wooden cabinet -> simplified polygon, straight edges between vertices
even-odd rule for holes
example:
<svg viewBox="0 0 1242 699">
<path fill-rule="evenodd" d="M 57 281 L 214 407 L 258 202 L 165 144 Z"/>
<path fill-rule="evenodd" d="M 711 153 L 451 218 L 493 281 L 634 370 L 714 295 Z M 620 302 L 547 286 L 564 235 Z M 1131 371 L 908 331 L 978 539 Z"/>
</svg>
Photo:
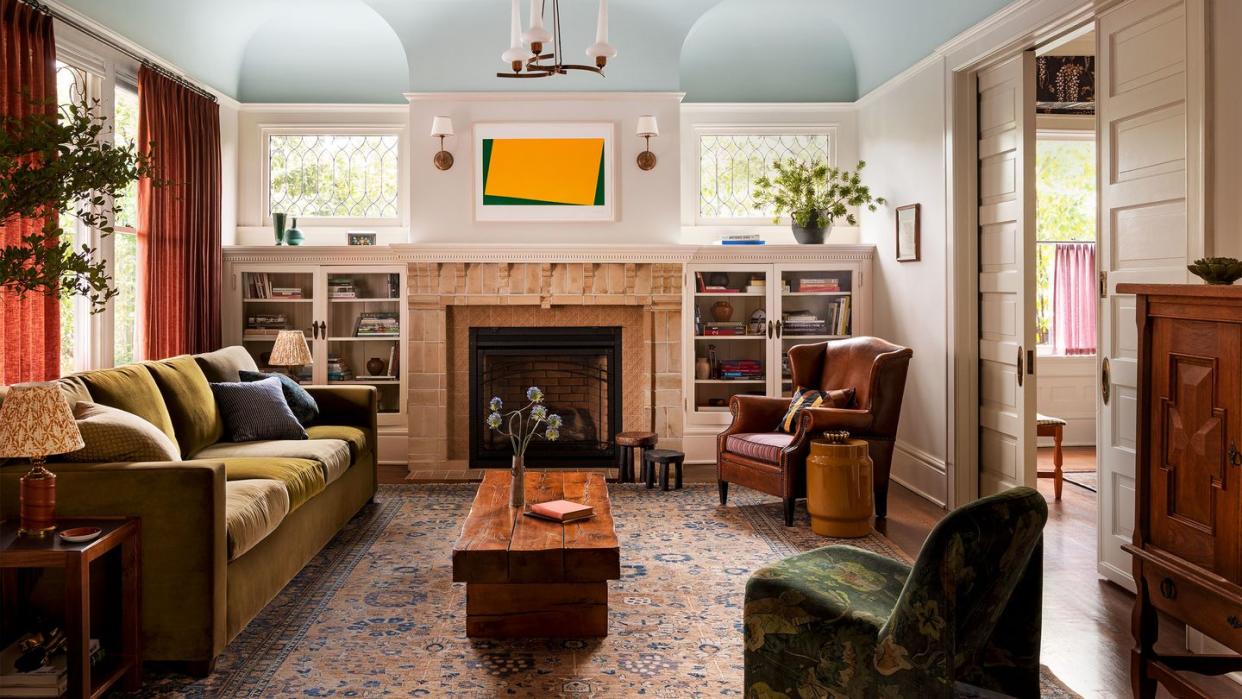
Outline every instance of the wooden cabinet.
<svg viewBox="0 0 1242 699">
<path fill-rule="evenodd" d="M 1117 293 L 1135 294 L 1138 331 L 1138 399 L 1136 519 L 1133 544 L 1124 548 L 1133 556 L 1137 593 L 1133 628 L 1135 639 L 1131 672 L 1136 697 L 1153 697 L 1157 681 L 1178 696 L 1205 696 L 1174 670 L 1214 674 L 1242 670 L 1242 658 L 1200 655 L 1161 655 L 1154 652 L 1158 610 L 1201 631 L 1236 652 L 1242 652 L 1242 446 L 1242 287 L 1122 284 Z"/>
</svg>

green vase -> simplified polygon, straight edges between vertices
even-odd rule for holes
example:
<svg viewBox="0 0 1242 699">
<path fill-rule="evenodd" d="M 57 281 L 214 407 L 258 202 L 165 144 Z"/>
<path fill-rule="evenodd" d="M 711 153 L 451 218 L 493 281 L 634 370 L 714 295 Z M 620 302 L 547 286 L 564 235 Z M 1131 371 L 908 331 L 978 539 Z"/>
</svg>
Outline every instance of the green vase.
<svg viewBox="0 0 1242 699">
<path fill-rule="evenodd" d="M 300 246 L 304 241 L 304 235 L 297 227 L 297 219 L 295 216 L 292 220 L 292 226 L 285 231 L 285 244 L 292 246 Z"/>
<path fill-rule="evenodd" d="M 275 239 L 275 244 L 278 246 L 283 244 L 286 234 L 286 227 L 287 213 L 272 212 L 271 217 Z"/>
</svg>

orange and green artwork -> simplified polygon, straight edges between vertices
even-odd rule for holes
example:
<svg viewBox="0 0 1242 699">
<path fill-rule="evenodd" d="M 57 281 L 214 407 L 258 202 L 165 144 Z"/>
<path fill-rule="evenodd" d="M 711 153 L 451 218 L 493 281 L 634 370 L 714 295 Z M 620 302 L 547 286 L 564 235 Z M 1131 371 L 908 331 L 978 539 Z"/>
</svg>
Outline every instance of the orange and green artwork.
<svg viewBox="0 0 1242 699">
<path fill-rule="evenodd" d="M 484 138 L 481 143 L 482 153 L 483 206 L 566 206 L 605 207 L 605 138 Z"/>
</svg>

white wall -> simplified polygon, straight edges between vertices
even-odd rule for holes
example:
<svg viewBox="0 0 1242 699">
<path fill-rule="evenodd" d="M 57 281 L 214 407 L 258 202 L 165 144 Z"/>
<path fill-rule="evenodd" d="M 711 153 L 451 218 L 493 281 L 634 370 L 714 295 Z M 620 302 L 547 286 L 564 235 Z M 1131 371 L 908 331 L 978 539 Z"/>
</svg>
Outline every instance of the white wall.
<svg viewBox="0 0 1242 699">
<path fill-rule="evenodd" d="M 238 201 L 239 187 L 238 181 L 239 163 L 238 122 L 240 105 L 232 100 L 221 100 L 219 106 L 221 162 L 221 202 L 222 244 L 226 246 L 237 244 Z"/>
<path fill-rule="evenodd" d="M 1063 446 L 1091 446 L 1095 444 L 1096 401 L 1095 356 L 1050 356 L 1040 355 L 1036 363 L 1036 395 L 1037 412 L 1066 420 L 1067 424 L 1063 429 Z M 1038 441 L 1039 446 L 1052 446 L 1052 438 L 1042 436 Z"/>
<path fill-rule="evenodd" d="M 861 99 L 857 115 L 859 154 L 866 163 L 867 180 L 875 193 L 884 196 L 890 204 L 874 212 L 860 213 L 861 242 L 876 245 L 873 327 L 876 335 L 913 349 L 892 471 L 895 479 L 938 502 L 945 502 L 947 494 L 948 405 L 946 323 L 947 280 L 946 276 L 945 95 L 944 60 L 935 58 Z M 921 261 L 900 263 L 895 260 L 895 208 L 914 203 L 921 204 Z"/>
<path fill-rule="evenodd" d="M 1242 3 L 1235 0 L 1217 0 L 1210 4 L 1209 26 L 1212 32 L 1210 63 L 1213 113 L 1209 125 L 1213 146 L 1209 148 L 1207 161 L 1212 184 L 1210 191 L 1208 225 L 1211 255 L 1242 257 L 1242 179 L 1242 67 Z"/>
<path fill-rule="evenodd" d="M 549 93 L 529 94 L 495 93 L 410 94 L 409 116 L 412 219 L 410 242 L 593 244 L 616 243 L 677 243 L 679 238 L 679 93 Z M 473 193 L 474 159 L 472 124 L 482 122 L 613 122 L 616 127 L 616 195 L 620 208 L 613 223 L 491 223 L 474 221 Z M 658 157 L 657 168 L 645 172 L 636 167 L 635 158 L 643 149 L 643 139 L 634 135 L 638 116 L 656 115 L 661 135 L 651 141 L 652 150 Z M 457 136 L 446 139 L 445 148 L 454 154 L 455 164 L 449 171 L 439 171 L 431 164 L 440 142 L 428 135 L 434 116 L 452 117 Z"/>
</svg>

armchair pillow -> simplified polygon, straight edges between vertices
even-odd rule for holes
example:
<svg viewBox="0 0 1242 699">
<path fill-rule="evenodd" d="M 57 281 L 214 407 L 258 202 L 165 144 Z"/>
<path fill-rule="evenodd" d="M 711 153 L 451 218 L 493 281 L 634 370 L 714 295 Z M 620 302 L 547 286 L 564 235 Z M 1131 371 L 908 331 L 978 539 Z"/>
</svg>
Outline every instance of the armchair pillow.
<svg viewBox="0 0 1242 699">
<path fill-rule="evenodd" d="M 824 407 L 843 408 L 847 407 L 852 403 L 855 391 L 853 388 L 823 391 L 799 387 L 792 396 L 789 408 L 781 419 L 776 431 L 788 434 L 794 434 L 797 430 L 798 416 L 801 411 L 807 408 Z"/>
<path fill-rule="evenodd" d="M 63 455 L 63 459 L 72 462 L 100 463 L 115 462 L 173 462 L 181 460 L 180 448 L 163 431 L 143 418 L 119 409 L 86 401 L 79 401 L 74 407 L 74 416 L 85 445 L 83 449 Z"/>
<path fill-rule="evenodd" d="M 222 383 L 212 383 L 211 387 L 225 423 L 225 434 L 232 442 L 290 439 L 298 440 L 307 439 L 307 433 L 289 408 L 278 379 L 273 377 L 254 382 Z"/>
<path fill-rule="evenodd" d="M 239 377 L 241 382 L 254 382 L 273 377 L 278 379 L 281 383 L 282 391 L 290 409 L 303 427 L 308 426 L 318 417 L 319 411 L 318 405 L 313 397 L 298 382 L 286 375 L 277 373 L 266 373 L 239 369 Z"/>
</svg>

